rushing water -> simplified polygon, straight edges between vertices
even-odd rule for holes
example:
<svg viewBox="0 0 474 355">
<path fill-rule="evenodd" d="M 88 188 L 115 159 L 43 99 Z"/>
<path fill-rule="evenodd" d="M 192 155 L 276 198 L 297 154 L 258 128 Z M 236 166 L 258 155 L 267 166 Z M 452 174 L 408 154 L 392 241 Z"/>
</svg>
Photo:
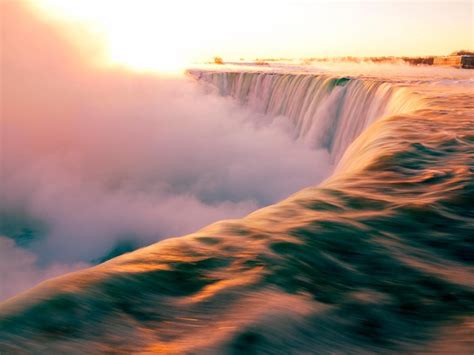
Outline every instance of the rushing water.
<svg viewBox="0 0 474 355">
<path fill-rule="evenodd" d="M 188 72 L 201 81 L 210 83 L 217 88 L 219 94 L 223 96 L 231 96 L 243 104 L 274 119 L 282 116 L 291 124 L 293 138 L 307 142 L 311 147 L 327 149 L 335 161 L 339 160 L 350 143 L 370 124 L 382 116 L 409 112 L 423 105 L 415 94 L 407 95 L 405 89 L 379 79 L 360 80 L 343 77 L 308 74 L 287 74 L 260 72 L 228 72 L 192 71 Z"/>
<path fill-rule="evenodd" d="M 474 212 L 471 204 L 474 199 L 474 92 L 471 88 L 425 82 L 391 81 L 374 78 L 238 72 L 193 72 L 193 76 L 216 87 L 221 95 L 229 95 L 271 120 L 284 117 L 289 121 L 292 137 L 329 150 L 338 167 L 334 175 L 318 186 L 308 187 L 279 203 L 257 211 L 242 219 L 219 222 L 187 236 L 167 240 L 119 257 L 98 266 L 48 281 L 0 305 L 0 350 L 15 351 L 82 353 L 98 351 L 196 353 L 323 353 L 414 352 L 471 353 L 474 306 Z"/>
</svg>

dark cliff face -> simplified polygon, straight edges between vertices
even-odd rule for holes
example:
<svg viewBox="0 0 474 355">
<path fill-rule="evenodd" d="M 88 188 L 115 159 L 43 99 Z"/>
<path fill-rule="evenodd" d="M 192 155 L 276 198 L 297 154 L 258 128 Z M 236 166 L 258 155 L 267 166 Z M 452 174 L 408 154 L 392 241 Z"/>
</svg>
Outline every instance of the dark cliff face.
<svg viewBox="0 0 474 355">
<path fill-rule="evenodd" d="M 408 114 L 386 117 L 373 124 L 352 144 L 342 160 L 336 174 L 318 187 L 310 187 L 277 204 L 255 212 L 243 219 L 219 222 L 191 235 L 168 240 L 114 259 L 96 267 L 49 281 L 0 305 L 0 349 L 6 352 L 82 352 L 257 353 L 305 353 L 428 352 L 467 353 L 472 350 L 469 335 L 474 310 L 473 237 L 474 215 L 472 211 L 474 138 L 472 95 L 453 90 L 439 95 L 431 89 L 426 89 L 426 107 Z"/>
</svg>

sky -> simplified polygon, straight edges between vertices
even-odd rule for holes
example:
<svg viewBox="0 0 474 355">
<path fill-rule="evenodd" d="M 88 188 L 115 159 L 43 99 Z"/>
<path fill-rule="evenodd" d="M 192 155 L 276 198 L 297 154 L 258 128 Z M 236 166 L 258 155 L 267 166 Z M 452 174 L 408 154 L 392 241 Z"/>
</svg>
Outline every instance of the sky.
<svg viewBox="0 0 474 355">
<path fill-rule="evenodd" d="M 292 58 L 330 56 L 375 56 L 392 55 L 396 56 L 441 55 L 460 49 L 472 49 L 474 40 L 473 1 L 378 1 L 260 0 L 242 0 L 238 1 L 222 0 L 176 0 L 170 1 L 136 0 L 24 0 L 32 2 L 47 19 L 62 21 L 77 40 L 84 40 L 87 35 L 100 38 L 106 49 L 106 56 L 110 61 L 138 68 L 183 66 L 190 63 L 220 56 L 227 60 L 266 58 Z M 87 30 L 77 31 L 78 24 Z"/>
</svg>

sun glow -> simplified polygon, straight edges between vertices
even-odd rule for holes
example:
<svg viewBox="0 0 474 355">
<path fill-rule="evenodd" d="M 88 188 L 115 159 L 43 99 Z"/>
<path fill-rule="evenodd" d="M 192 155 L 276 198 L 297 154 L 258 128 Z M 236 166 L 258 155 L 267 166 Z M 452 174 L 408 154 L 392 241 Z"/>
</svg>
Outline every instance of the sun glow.
<svg viewBox="0 0 474 355">
<path fill-rule="evenodd" d="M 173 3 L 167 3 L 165 9 L 158 1 L 140 0 L 129 1 L 63 0 L 36 0 L 33 5 L 50 18 L 63 22 L 65 26 L 72 24 L 78 24 L 85 28 L 85 32 L 103 41 L 105 48 L 107 64 L 118 64 L 137 70 L 168 71 L 179 71 L 192 61 L 190 52 L 184 44 L 195 23 L 186 22 L 186 14 L 181 13 L 181 7 Z M 179 23 L 175 22 L 179 17 Z"/>
</svg>

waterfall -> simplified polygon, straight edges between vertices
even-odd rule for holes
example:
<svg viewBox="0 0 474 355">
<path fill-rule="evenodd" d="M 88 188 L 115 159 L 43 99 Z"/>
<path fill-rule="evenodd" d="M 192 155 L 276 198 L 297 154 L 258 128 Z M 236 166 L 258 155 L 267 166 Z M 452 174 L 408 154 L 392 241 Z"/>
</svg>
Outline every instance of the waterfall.
<svg viewBox="0 0 474 355">
<path fill-rule="evenodd" d="M 230 96 L 259 113 L 263 113 L 272 119 L 284 115 L 291 123 L 294 139 L 302 140 L 315 149 L 328 149 L 334 162 L 338 162 L 347 148 L 367 126 L 382 116 L 406 113 L 420 106 L 420 101 L 414 93 L 407 94 L 407 89 L 399 85 L 379 80 L 308 74 L 288 74 L 264 72 L 222 72 L 192 70 L 188 73 L 199 81 L 212 84 L 221 96 Z"/>
</svg>

